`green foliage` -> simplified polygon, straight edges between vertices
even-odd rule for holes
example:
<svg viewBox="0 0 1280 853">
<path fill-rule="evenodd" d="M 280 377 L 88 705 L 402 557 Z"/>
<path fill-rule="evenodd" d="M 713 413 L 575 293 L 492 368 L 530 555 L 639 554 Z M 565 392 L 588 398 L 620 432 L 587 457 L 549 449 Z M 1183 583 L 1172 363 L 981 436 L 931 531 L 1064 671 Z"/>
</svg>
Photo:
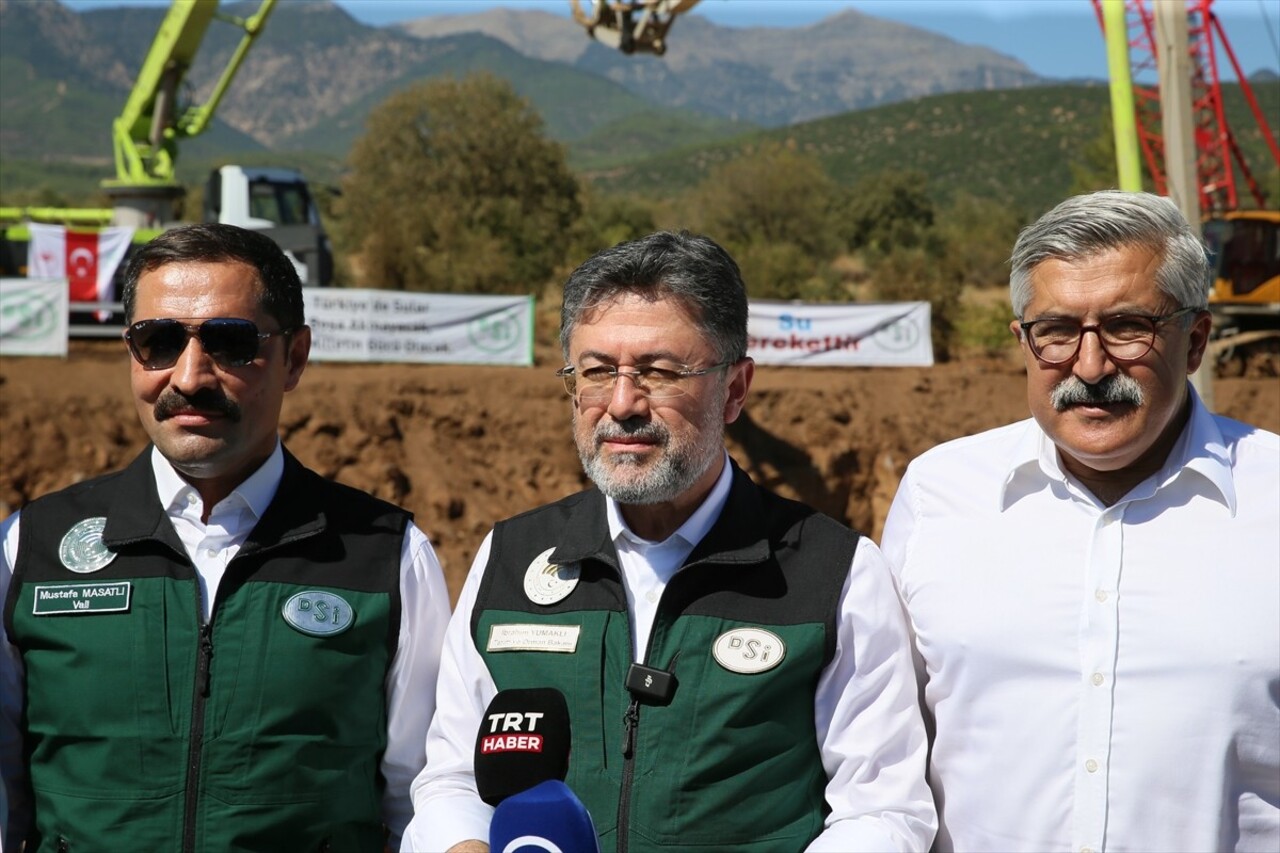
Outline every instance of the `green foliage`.
<svg viewBox="0 0 1280 853">
<path fill-rule="evenodd" d="M 932 341 L 935 359 L 939 361 L 949 360 L 956 337 L 957 324 L 961 305 L 961 288 L 957 282 L 946 274 L 939 263 L 935 248 L 916 246 L 912 247 L 895 247 L 877 258 L 872 267 L 872 291 L 876 299 L 884 301 L 928 301 L 931 307 Z"/>
<path fill-rule="evenodd" d="M 656 231 L 653 203 L 641 199 L 624 195 L 600 195 L 585 189 L 580 196 L 583 212 L 574 228 L 570 257 L 575 263 L 592 255 L 599 251 L 625 241 L 636 239 Z"/>
<path fill-rule="evenodd" d="M 848 194 L 843 218 L 846 240 L 849 247 L 874 255 L 887 253 L 895 249 L 919 247 L 931 239 L 935 215 L 934 204 L 927 192 L 927 179 L 922 173 L 911 171 L 885 171 L 859 180 Z"/>
<path fill-rule="evenodd" d="M 955 341 L 958 346 L 994 356 L 1008 352 L 1013 345 L 1013 339 L 1008 326 L 1014 315 L 1006 298 L 998 302 L 983 303 L 979 302 L 966 302 L 960 307 L 955 332 Z"/>
<path fill-rule="evenodd" d="M 935 227 L 942 244 L 942 261 L 949 277 L 965 285 L 985 286 L 1006 284 L 1009 272 L 1008 259 L 1020 228 L 1025 224 L 1015 211 L 996 201 L 961 193 L 937 215 Z"/>
<path fill-rule="evenodd" d="M 786 145 L 770 144 L 750 151 L 717 169 L 689 195 L 689 226 L 719 241 L 737 259 L 753 298 L 799 298 L 802 292 L 812 293 L 824 279 L 824 267 L 841 247 L 835 204 L 838 193 L 817 159 L 798 153 Z"/>
<path fill-rule="evenodd" d="M 797 150 L 817 158 L 837 185 L 851 186 L 864 177 L 887 171 L 918 171 L 930 176 L 930 193 L 941 203 L 960 191 L 999 202 L 1023 219 L 1039 215 L 1070 194 L 1073 177 L 1071 169 L 1111 112 L 1107 86 L 1060 85 L 1019 89 L 944 94 L 845 114 L 690 149 L 670 151 L 592 177 L 599 188 L 661 195 L 699 184 L 714 169 L 747 150 L 771 141 L 793 140 Z M 1267 163 L 1268 149 L 1237 84 L 1223 84 L 1224 102 L 1229 122 L 1249 163 Z M 1253 88 L 1265 116 L 1280 115 L 1280 82 L 1256 83 Z"/>
<path fill-rule="evenodd" d="M 543 138 L 541 120 L 509 85 L 487 74 L 456 80 L 438 78 L 395 94 L 370 114 L 367 133 L 354 146 L 340 206 L 346 248 L 361 252 L 366 286 L 438 292 L 511 293 L 541 288 L 562 260 L 569 243 L 570 228 L 580 213 L 577 184 L 566 166 L 562 147 Z"/>
<path fill-rule="evenodd" d="M 757 129 L 752 125 L 680 110 L 659 110 L 651 109 L 621 118 L 595 128 L 589 135 L 569 142 L 570 160 L 575 169 L 588 172 L 628 165 L 650 157 L 657 153 L 674 149 L 688 149 L 745 134 Z"/>
</svg>

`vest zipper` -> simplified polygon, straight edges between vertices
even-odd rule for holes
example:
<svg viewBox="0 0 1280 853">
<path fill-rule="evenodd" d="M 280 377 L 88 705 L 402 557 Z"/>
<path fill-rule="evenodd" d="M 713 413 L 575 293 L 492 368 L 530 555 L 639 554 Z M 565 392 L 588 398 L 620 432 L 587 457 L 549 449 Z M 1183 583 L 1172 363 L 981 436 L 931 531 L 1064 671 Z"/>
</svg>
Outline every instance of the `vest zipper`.
<svg viewBox="0 0 1280 853">
<path fill-rule="evenodd" d="M 184 818 L 183 851 L 194 851 L 196 844 L 196 814 L 199 797 L 200 773 L 206 704 L 209 693 L 211 660 L 213 653 L 211 623 L 201 623 L 199 648 L 195 675 L 188 758 Z M 199 598 L 199 588 L 197 584 L 196 591 Z"/>
<path fill-rule="evenodd" d="M 639 719 L 639 701 L 633 696 L 624 715 L 623 767 L 617 819 L 618 826 L 616 852 L 627 853 L 629 845 L 629 819 L 631 792 L 634 775 L 634 748 Z"/>
</svg>

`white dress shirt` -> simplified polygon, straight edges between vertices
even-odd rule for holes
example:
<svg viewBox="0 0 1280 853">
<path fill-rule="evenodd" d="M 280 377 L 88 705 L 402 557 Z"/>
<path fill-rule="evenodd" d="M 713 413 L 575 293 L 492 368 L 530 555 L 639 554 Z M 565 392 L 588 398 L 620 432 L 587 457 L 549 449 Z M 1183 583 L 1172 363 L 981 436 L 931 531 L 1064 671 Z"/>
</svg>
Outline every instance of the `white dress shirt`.
<svg viewBox="0 0 1280 853">
<path fill-rule="evenodd" d="M 885 562 L 872 541 L 862 538 L 841 594 L 836 655 L 820 677 L 815 698 L 815 718 L 821 756 L 829 780 L 825 796 L 832 810 L 823 833 L 807 849 L 817 851 L 923 850 L 934 834 L 936 816 L 923 773 L 926 743 L 918 711 L 906 630 Z M 413 785 L 414 817 L 405 833 L 402 852 L 440 851 L 466 839 L 486 840 L 493 809 L 478 799 L 473 772 L 474 743 L 483 712 L 498 691 L 471 637 L 470 619 L 490 550 L 492 532 L 479 548 L 446 635 L 437 700 L 439 710 L 428 733 L 427 767 Z M 645 541 L 628 529 L 614 500 L 606 499 L 609 532 L 618 553 L 638 658 L 645 647 L 665 585 L 718 518 L 729 494 L 732 477 L 726 454 L 724 471 L 701 507 L 670 537 L 662 542 Z"/>
<path fill-rule="evenodd" d="M 1021 851 L 1280 851 L 1280 437 L 1207 412 L 1193 392 L 1193 414 L 1163 467 L 1111 507 L 1105 506 L 1061 467 L 1056 447 L 1032 419 L 938 446 L 910 464 L 886 521 L 882 547 L 897 579 L 917 644 L 928 713 L 936 727 L 929 774 L 940 810 L 939 849 Z"/>
<path fill-rule="evenodd" d="M 402 608 L 397 649 L 386 683 L 388 722 L 387 746 L 380 766 L 386 781 L 382 815 L 392 834 L 392 850 L 412 813 L 408 788 L 425 763 L 425 735 L 435 710 L 435 685 L 444 633 L 449 617 L 449 599 L 442 570 L 427 537 L 412 523 L 405 532 L 401 555 L 400 585 Z M 202 505 L 199 495 L 154 447 L 150 457 L 160 500 L 199 576 L 205 621 L 209 619 L 217 588 L 228 565 L 274 498 L 284 470 L 283 452 L 279 444 L 265 463 L 211 510 L 207 524 L 201 521 Z M 20 659 L 0 626 L 0 766 L 11 800 L 23 772 L 19 722 L 22 705 Z M 0 614 L 3 609 L 18 549 L 20 512 L 0 524 Z"/>
</svg>

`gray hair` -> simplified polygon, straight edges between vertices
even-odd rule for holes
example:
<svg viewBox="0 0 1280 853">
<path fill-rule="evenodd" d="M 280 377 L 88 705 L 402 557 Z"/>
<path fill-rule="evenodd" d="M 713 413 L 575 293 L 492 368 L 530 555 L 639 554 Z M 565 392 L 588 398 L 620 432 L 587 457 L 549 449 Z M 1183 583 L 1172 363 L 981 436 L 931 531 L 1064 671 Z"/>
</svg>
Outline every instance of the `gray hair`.
<svg viewBox="0 0 1280 853">
<path fill-rule="evenodd" d="M 1206 308 L 1211 282 L 1211 270 L 1205 246 L 1171 199 L 1147 193 L 1108 190 L 1070 197 L 1020 232 L 1011 256 L 1010 297 L 1015 315 L 1021 319 L 1033 296 L 1032 273 L 1039 264 L 1049 259 L 1077 262 L 1113 249 L 1135 246 L 1149 248 L 1162 259 L 1155 278 L 1159 289 L 1174 299 L 1179 308 Z"/>
<path fill-rule="evenodd" d="M 570 337 L 587 312 L 624 294 L 638 294 L 650 299 L 675 298 L 691 309 L 699 327 L 711 341 L 721 361 L 736 362 L 746 355 L 748 308 L 746 289 L 738 265 L 722 247 L 707 237 L 684 232 L 662 231 L 600 251 L 571 273 L 563 291 L 560 338 L 564 358 L 568 362 Z"/>
</svg>

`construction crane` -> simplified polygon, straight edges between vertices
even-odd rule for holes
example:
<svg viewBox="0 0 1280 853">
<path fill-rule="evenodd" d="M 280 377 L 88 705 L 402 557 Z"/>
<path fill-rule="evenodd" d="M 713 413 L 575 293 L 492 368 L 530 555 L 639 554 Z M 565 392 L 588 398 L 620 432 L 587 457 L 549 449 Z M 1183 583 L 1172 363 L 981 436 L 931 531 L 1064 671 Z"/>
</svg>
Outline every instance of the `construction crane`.
<svg viewBox="0 0 1280 853">
<path fill-rule="evenodd" d="M 573 16 L 586 30 L 589 36 L 629 55 L 639 51 L 660 56 L 665 53 L 667 46 L 666 37 L 676 17 L 690 10 L 700 0 L 571 0 Z"/>
<path fill-rule="evenodd" d="M 1258 362 L 1266 373 L 1280 372 L 1280 214 L 1243 153 L 1227 117 L 1219 71 L 1224 59 L 1234 71 L 1242 94 L 1275 163 L 1280 169 L 1280 147 L 1210 0 L 1185 0 L 1191 72 L 1190 90 L 1194 145 L 1196 190 L 1204 217 L 1203 236 L 1215 259 L 1215 279 L 1209 302 L 1216 323 L 1212 348 L 1222 373 L 1237 373 Z M 1170 191 L 1161 122 L 1159 85 L 1137 82 L 1132 86 L 1139 149 L 1157 193 L 1167 195 Z M 1161 0 L 1124 0 L 1126 32 L 1133 78 L 1149 79 L 1157 67 L 1157 37 L 1152 4 Z M 1092 0 L 1101 26 L 1106 29 L 1100 0 Z"/>
<path fill-rule="evenodd" d="M 0 272 L 11 274 L 22 271 L 29 238 L 26 221 L 85 227 L 112 225 L 134 227 L 134 243 L 145 242 L 175 223 L 177 204 L 186 192 L 176 176 L 176 163 L 181 143 L 206 131 L 249 50 L 262 31 L 278 0 L 260 0 L 255 13 L 244 17 L 225 13 L 217 0 L 173 0 L 158 29 L 123 108 L 111 127 L 116 176 L 101 182 L 113 205 L 111 209 L 0 208 L 0 221 L 6 226 L 0 236 Z M 306 284 L 323 286 L 332 282 L 332 250 L 305 180 L 297 170 L 227 165 L 213 171 L 206 186 L 202 219 L 239 225 L 266 233 L 291 256 Z M 203 102 L 191 101 L 186 79 L 210 27 L 215 21 L 237 27 L 243 34 Z"/>
</svg>

